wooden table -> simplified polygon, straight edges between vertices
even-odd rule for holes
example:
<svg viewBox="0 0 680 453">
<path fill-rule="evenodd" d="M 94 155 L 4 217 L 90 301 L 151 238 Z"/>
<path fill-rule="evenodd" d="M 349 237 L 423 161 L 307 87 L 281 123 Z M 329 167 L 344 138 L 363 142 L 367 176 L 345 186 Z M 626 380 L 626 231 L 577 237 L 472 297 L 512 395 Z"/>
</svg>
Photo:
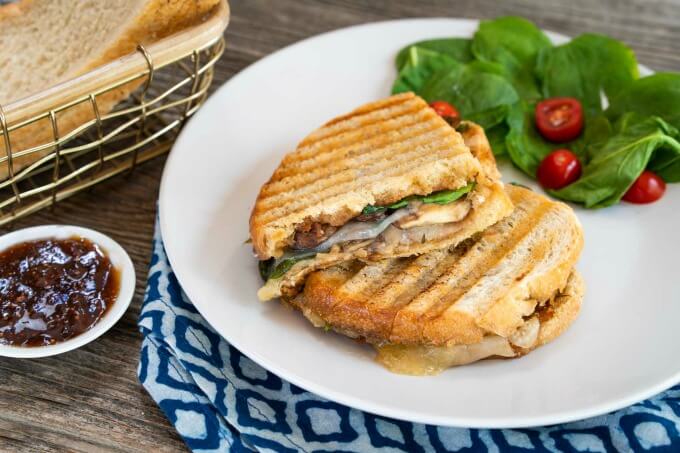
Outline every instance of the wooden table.
<svg viewBox="0 0 680 453">
<path fill-rule="evenodd" d="M 164 416 L 138 382 L 136 372 L 141 338 L 136 325 L 144 290 L 156 209 L 157 194 L 164 161 L 160 158 L 142 166 L 131 177 L 120 177 L 63 203 L 55 210 L 38 213 L 20 222 L 16 228 L 51 223 L 75 224 L 97 229 L 112 236 L 126 248 L 134 260 L 138 277 L 136 296 L 126 315 L 109 333 L 86 347 L 57 357 L 35 360 L 0 359 L 0 450 L 5 451 L 183 451 L 184 445 Z M 510 14 L 526 16 L 544 28 L 572 35 L 584 32 L 601 32 L 625 41 L 634 48 L 641 62 L 657 70 L 680 70 L 680 0 L 674 0 L 529 0 L 385 1 L 363 0 L 232 0 L 232 21 L 227 31 L 228 49 L 217 66 L 214 88 L 251 63 L 280 48 L 312 35 L 350 25 L 395 18 L 425 16 L 447 16 L 486 18 Z"/>
</svg>

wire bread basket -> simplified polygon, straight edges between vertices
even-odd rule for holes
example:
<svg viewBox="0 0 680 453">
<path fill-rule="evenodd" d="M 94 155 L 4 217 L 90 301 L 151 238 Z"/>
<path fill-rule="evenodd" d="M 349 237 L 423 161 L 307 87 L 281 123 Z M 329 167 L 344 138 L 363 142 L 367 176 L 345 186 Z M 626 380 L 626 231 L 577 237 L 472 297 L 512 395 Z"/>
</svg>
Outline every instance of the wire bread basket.
<svg viewBox="0 0 680 453">
<path fill-rule="evenodd" d="M 205 21 L 147 46 L 138 45 L 137 51 L 78 77 L 52 87 L 34 96 L 0 107 L 0 226 L 6 225 L 21 217 L 47 207 L 118 174 L 132 171 L 139 164 L 167 152 L 187 119 L 197 111 L 206 98 L 213 79 L 214 65 L 224 52 L 225 44 L 223 33 L 229 21 L 229 8 L 226 0 L 222 0 Z M 132 92 L 122 102 L 111 102 L 122 93 Z"/>
</svg>

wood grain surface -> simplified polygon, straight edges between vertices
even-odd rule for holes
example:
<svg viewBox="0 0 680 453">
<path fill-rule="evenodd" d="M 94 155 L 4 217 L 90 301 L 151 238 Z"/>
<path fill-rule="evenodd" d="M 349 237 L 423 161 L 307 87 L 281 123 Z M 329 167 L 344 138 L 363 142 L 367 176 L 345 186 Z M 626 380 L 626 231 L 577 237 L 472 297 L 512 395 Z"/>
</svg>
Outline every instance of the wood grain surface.
<svg viewBox="0 0 680 453">
<path fill-rule="evenodd" d="M 109 332 L 98 340 L 78 350 L 52 358 L 33 360 L 0 358 L 0 451 L 32 451 L 183 451 L 186 447 L 139 383 L 136 374 L 141 338 L 136 325 L 144 290 L 154 224 L 159 183 L 164 161 L 160 158 L 142 166 L 132 175 L 119 177 L 62 203 L 55 210 L 38 213 L 18 223 L 15 228 L 52 223 L 74 224 L 97 229 L 115 238 L 127 249 L 135 263 L 138 277 L 136 295 L 131 307 L 121 321 Z M 510 14 L 525 16 L 544 28 L 571 35 L 587 32 L 605 33 L 624 41 L 636 51 L 640 61 L 654 69 L 680 71 L 680 0 L 459 0 L 455 1 L 295 0 L 233 0 L 231 23 L 226 33 L 229 48 L 217 65 L 214 89 L 246 66 L 278 49 L 312 35 L 351 25 L 389 19 L 428 16 L 487 18 Z"/>
</svg>

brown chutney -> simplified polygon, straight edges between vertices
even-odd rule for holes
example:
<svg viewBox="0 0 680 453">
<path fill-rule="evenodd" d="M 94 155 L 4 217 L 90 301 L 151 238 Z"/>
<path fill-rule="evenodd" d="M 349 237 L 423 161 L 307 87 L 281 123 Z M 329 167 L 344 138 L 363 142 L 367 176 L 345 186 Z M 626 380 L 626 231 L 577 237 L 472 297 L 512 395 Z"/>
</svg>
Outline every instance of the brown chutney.
<svg viewBox="0 0 680 453">
<path fill-rule="evenodd" d="M 113 304 L 119 293 L 120 275 L 109 259 L 96 244 L 84 238 L 74 237 L 66 239 L 47 239 L 21 243 L 0 252 L 0 344 L 20 346 L 43 346 L 65 341 L 86 331 L 96 324 Z"/>
</svg>

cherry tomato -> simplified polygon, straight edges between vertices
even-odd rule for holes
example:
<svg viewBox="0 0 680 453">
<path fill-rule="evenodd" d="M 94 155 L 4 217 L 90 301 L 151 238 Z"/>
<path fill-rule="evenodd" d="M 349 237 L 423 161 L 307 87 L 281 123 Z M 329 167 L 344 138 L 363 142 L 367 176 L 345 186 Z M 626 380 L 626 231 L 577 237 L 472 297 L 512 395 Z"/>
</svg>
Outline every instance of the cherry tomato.
<svg viewBox="0 0 680 453">
<path fill-rule="evenodd" d="M 665 192 L 666 185 L 662 178 L 650 171 L 644 171 L 635 181 L 633 184 L 624 195 L 623 199 L 628 202 L 638 204 L 642 204 L 651 203 L 661 198 Z"/>
<path fill-rule="evenodd" d="M 559 149 L 552 152 L 545 157 L 539 166 L 537 172 L 537 179 L 542 186 L 547 189 L 559 189 L 572 183 L 578 179 L 581 175 L 581 165 L 576 155 L 569 150 L 565 149 Z"/>
<path fill-rule="evenodd" d="M 435 110 L 435 112 L 439 115 L 444 118 L 456 118 L 460 116 L 460 115 L 456 108 L 449 103 L 441 100 L 431 102 L 429 105 Z"/>
<path fill-rule="evenodd" d="M 583 128 L 583 116 L 581 104 L 578 100 L 573 98 L 564 97 L 562 98 L 552 98 L 541 101 L 536 105 L 535 114 L 535 121 L 538 129 L 542 136 L 551 141 L 559 143 L 566 142 L 576 138 L 581 132 Z"/>
</svg>

